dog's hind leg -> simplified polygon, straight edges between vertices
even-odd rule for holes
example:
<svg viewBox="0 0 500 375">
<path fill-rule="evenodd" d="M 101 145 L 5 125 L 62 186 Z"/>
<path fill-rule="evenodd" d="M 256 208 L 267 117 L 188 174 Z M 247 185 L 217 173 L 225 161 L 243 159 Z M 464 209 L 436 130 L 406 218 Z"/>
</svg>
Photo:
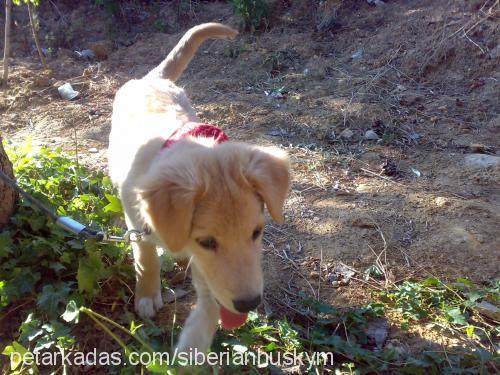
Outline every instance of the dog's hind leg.
<svg viewBox="0 0 500 375">
<path fill-rule="evenodd" d="M 148 242 L 132 243 L 136 274 L 135 310 L 141 318 L 152 318 L 155 314 L 163 305 L 161 294 L 160 270 L 161 264 L 160 259 L 157 253 L 155 245 Z"/>
<path fill-rule="evenodd" d="M 196 350 L 200 353 L 206 353 L 212 342 L 214 336 L 217 329 L 219 317 L 219 306 L 196 267 L 192 265 L 192 275 L 193 281 L 197 294 L 197 300 L 195 309 L 190 314 L 184 325 L 177 346 L 177 352 L 187 352 Z"/>
</svg>

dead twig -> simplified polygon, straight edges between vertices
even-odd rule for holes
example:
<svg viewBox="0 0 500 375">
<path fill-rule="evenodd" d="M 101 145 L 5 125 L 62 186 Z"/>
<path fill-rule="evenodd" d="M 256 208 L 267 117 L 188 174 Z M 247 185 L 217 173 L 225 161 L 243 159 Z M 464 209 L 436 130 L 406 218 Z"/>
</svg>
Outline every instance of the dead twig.
<svg viewBox="0 0 500 375">
<path fill-rule="evenodd" d="M 405 186 L 404 184 L 400 183 L 389 178 L 385 176 L 383 176 L 377 173 L 365 168 L 361 168 L 359 169 L 369 174 L 385 180 L 390 182 L 401 186 Z"/>
</svg>

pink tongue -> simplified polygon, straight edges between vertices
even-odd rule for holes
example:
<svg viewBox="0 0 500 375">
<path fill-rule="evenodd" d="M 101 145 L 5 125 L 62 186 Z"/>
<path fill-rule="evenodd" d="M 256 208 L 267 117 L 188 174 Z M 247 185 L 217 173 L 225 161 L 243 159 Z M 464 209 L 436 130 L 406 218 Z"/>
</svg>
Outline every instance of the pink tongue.
<svg viewBox="0 0 500 375">
<path fill-rule="evenodd" d="M 220 316 L 223 328 L 228 329 L 232 329 L 237 328 L 241 326 L 246 322 L 248 314 L 247 313 L 243 314 L 237 314 L 230 311 L 225 308 L 221 305 L 220 308 Z"/>
</svg>

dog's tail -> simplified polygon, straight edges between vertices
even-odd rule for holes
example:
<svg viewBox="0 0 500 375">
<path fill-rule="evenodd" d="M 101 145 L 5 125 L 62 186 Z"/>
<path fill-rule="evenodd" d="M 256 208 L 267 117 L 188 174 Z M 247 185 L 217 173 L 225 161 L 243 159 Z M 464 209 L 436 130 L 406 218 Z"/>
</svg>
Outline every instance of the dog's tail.
<svg viewBox="0 0 500 375">
<path fill-rule="evenodd" d="M 202 43 L 209 38 L 228 38 L 233 39 L 239 32 L 225 25 L 218 23 L 205 23 L 189 29 L 186 33 L 163 61 L 145 77 L 151 77 L 168 79 L 174 82 L 178 79 L 187 66 Z"/>
</svg>

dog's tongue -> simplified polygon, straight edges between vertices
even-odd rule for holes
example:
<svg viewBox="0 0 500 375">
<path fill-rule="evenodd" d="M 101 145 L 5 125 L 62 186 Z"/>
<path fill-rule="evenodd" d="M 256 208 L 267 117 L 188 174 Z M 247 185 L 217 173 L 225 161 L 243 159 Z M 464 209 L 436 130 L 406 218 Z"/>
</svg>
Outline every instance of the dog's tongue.
<svg viewBox="0 0 500 375">
<path fill-rule="evenodd" d="M 240 314 L 234 313 L 228 310 L 221 305 L 220 308 L 220 316 L 223 328 L 228 329 L 232 329 L 237 328 L 241 326 L 246 322 L 248 314 L 246 313 L 244 314 Z"/>
</svg>

